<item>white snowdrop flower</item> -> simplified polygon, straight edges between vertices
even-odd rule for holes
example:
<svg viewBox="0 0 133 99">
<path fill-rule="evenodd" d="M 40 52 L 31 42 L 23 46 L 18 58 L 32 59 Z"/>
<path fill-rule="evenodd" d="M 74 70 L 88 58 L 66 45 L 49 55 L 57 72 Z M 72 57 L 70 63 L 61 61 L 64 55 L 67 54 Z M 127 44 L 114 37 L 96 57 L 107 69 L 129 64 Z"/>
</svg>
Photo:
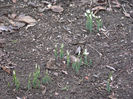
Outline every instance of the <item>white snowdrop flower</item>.
<svg viewBox="0 0 133 99">
<path fill-rule="evenodd" d="M 92 13 L 91 12 L 89 9 L 85 11 L 88 13 Z"/>
<path fill-rule="evenodd" d="M 86 49 L 85 49 L 84 54 L 84 55 L 88 55 L 90 53 L 86 51 L 88 50 Z"/>
</svg>

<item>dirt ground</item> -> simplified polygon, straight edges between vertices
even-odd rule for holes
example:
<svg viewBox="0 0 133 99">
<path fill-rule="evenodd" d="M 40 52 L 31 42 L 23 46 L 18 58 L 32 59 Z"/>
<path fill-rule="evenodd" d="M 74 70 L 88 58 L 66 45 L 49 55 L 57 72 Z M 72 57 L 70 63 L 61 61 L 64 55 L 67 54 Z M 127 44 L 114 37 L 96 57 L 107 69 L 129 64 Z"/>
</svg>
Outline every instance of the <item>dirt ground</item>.
<svg viewBox="0 0 133 99">
<path fill-rule="evenodd" d="M 85 26 L 86 18 L 84 14 L 87 9 L 91 9 L 98 5 L 85 0 L 57 0 L 57 2 L 53 2 L 52 0 L 46 0 L 54 5 L 61 5 L 64 11 L 60 13 L 52 11 L 53 10 L 40 11 L 38 6 L 45 0 L 32 0 L 25 1 L 21 0 L 14 3 L 12 1 L 6 0 L 5 1 L 1 0 L 0 3 L 0 17 L 10 13 L 23 14 L 33 17 L 37 20 L 37 24 L 27 29 L 24 27 L 21 28 L 12 32 L 10 31 L 2 31 L 0 34 L 0 39 L 5 39 L 5 43 L 0 45 L 0 65 L 3 66 L 13 67 L 20 82 L 20 87 L 17 91 L 13 82 L 13 76 L 4 71 L 1 67 L 0 72 L 0 99 L 133 99 L 133 32 L 133 2 L 128 0 L 118 0 L 121 5 L 119 8 L 113 7 L 111 11 L 109 10 L 102 10 L 98 11 L 96 15 L 100 15 L 103 21 L 103 26 L 104 30 L 99 32 L 95 30 L 91 33 L 87 31 Z M 88 57 L 92 60 L 91 66 L 82 65 L 78 73 L 75 72 L 72 68 L 72 66 L 66 67 L 64 60 L 57 59 L 51 66 L 53 66 L 52 69 L 47 69 L 47 64 L 51 58 L 55 58 L 53 50 L 57 43 L 58 51 L 62 43 L 64 46 L 65 57 L 67 49 L 70 53 L 70 54 L 76 56 L 75 53 L 76 49 L 80 46 L 83 50 L 87 49 L 89 53 Z M 40 67 L 41 74 L 39 78 L 41 80 L 47 70 L 49 75 L 51 78 L 51 82 L 47 84 L 40 84 L 40 87 L 27 90 L 28 76 L 35 71 L 35 66 L 37 63 Z M 111 71 L 113 79 L 110 83 L 111 90 L 112 91 L 108 92 L 106 86 L 107 86 L 108 76 Z M 126 16 L 123 12 L 124 8 L 130 15 L 130 17 Z M 35 5 L 30 5 L 29 2 L 31 2 Z M 108 7 L 108 4 L 103 6 Z M 125 5 L 123 10 L 122 5 Z"/>
</svg>

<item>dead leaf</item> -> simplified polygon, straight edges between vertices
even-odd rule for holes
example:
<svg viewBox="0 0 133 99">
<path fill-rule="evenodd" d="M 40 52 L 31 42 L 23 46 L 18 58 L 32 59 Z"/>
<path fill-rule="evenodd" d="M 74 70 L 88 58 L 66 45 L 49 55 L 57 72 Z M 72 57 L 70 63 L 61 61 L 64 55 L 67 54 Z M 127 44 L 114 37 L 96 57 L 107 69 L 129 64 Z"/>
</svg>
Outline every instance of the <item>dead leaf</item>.
<svg viewBox="0 0 133 99">
<path fill-rule="evenodd" d="M 93 8 L 92 7 L 92 11 L 101 10 L 106 10 L 106 8 L 102 6 L 97 6 Z"/>
<path fill-rule="evenodd" d="M 56 6 L 51 6 L 50 9 L 54 12 L 56 12 L 61 13 L 64 9 L 60 6 L 54 5 Z"/>
<path fill-rule="evenodd" d="M 24 22 L 29 24 L 32 23 L 36 23 L 37 21 L 33 18 L 31 16 L 19 15 L 15 20 L 17 21 Z"/>
<path fill-rule="evenodd" d="M 11 72 L 10 68 L 9 68 L 6 66 L 0 66 L 3 70 L 9 74 L 11 74 Z"/>
<path fill-rule="evenodd" d="M 131 17 L 130 14 L 124 11 L 123 10 L 124 15 L 129 18 Z"/>
<path fill-rule="evenodd" d="M 25 26 L 25 23 L 20 22 L 16 22 L 12 20 L 9 20 L 9 21 L 12 25 L 13 26 L 18 28 L 18 29 Z"/>
<path fill-rule="evenodd" d="M 80 55 L 82 50 L 80 46 L 76 49 L 75 53 L 76 55 Z"/>
<path fill-rule="evenodd" d="M 13 4 L 14 3 L 18 2 L 16 0 L 12 0 Z"/>
<path fill-rule="evenodd" d="M 80 59 L 72 55 L 70 55 L 70 60 L 73 62 L 80 62 Z"/>
</svg>

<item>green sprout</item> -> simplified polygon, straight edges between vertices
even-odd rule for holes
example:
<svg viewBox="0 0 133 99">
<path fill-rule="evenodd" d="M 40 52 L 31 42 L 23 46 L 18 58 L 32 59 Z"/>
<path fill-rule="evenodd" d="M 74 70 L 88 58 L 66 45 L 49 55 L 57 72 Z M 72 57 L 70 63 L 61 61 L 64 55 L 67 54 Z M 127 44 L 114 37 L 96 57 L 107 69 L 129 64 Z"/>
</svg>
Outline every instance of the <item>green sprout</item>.
<svg viewBox="0 0 133 99">
<path fill-rule="evenodd" d="M 42 83 L 45 84 L 50 82 L 51 80 L 51 78 L 48 74 L 48 70 L 47 69 L 45 75 L 42 79 Z"/>
<path fill-rule="evenodd" d="M 32 85 L 33 83 L 33 88 L 36 88 L 38 84 L 38 86 L 40 86 L 40 82 L 38 78 L 39 78 L 40 74 L 40 68 L 36 63 L 36 68 L 35 66 L 36 69 L 34 73 L 33 74 L 33 78 Z"/>
<path fill-rule="evenodd" d="M 90 59 L 89 62 L 89 66 L 93 65 L 92 64 L 92 59 Z"/>
<path fill-rule="evenodd" d="M 15 85 L 17 90 L 19 89 L 20 85 L 20 83 L 17 77 L 16 78 L 16 73 L 17 72 L 13 71 L 13 81 Z"/>
<path fill-rule="evenodd" d="M 58 55 L 57 51 L 58 49 L 57 50 L 57 45 L 55 45 L 54 54 L 57 60 Z"/>
<path fill-rule="evenodd" d="M 84 56 L 84 61 L 85 65 L 88 65 L 88 57 L 87 57 L 89 53 L 88 54 L 87 50 L 86 48 L 83 54 Z"/>
<path fill-rule="evenodd" d="M 112 79 L 113 81 L 112 72 L 110 72 L 109 75 L 107 83 L 107 90 L 109 94 L 111 90 L 111 86 L 110 85 Z"/>
<path fill-rule="evenodd" d="M 91 34 L 93 27 L 93 17 L 92 19 L 93 15 L 93 12 L 89 11 L 91 10 L 87 10 L 85 14 L 86 18 L 87 18 L 86 25 L 86 29 L 90 31 Z"/>
<path fill-rule="evenodd" d="M 69 67 L 70 63 L 70 54 L 67 50 L 67 67 Z"/>
<path fill-rule="evenodd" d="M 64 48 L 64 44 L 61 44 L 60 53 L 60 58 L 63 58 L 64 54 L 63 50 Z"/>
<path fill-rule="evenodd" d="M 66 87 L 62 87 L 61 90 L 64 91 L 68 91 L 69 90 L 69 86 L 64 86 Z"/>
<path fill-rule="evenodd" d="M 72 63 L 72 67 L 76 72 L 77 73 L 78 73 L 82 63 L 82 58 L 78 59 L 80 60 L 76 60 L 74 61 L 76 62 Z"/>
<path fill-rule="evenodd" d="M 100 16 L 95 17 L 96 19 L 97 26 L 97 30 L 99 33 L 101 26 L 102 28 L 102 21 Z"/>
<path fill-rule="evenodd" d="M 30 72 L 28 79 L 28 84 L 27 87 L 29 91 L 31 88 L 31 74 Z"/>
</svg>

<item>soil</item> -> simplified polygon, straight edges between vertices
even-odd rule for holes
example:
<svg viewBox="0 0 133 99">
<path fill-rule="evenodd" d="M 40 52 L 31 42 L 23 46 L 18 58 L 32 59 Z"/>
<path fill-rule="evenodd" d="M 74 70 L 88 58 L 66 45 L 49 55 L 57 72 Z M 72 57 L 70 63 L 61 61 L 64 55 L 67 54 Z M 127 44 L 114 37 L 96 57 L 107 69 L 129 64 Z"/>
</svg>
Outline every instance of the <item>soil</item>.
<svg viewBox="0 0 133 99">
<path fill-rule="evenodd" d="M 20 87 L 17 91 L 13 82 L 13 76 L 0 69 L 0 99 L 65 99 L 133 99 L 133 32 L 133 19 L 132 15 L 133 7 L 133 3 L 128 0 L 123 0 L 119 1 L 122 6 L 123 4 L 127 12 L 131 14 L 131 17 L 126 17 L 123 13 L 123 7 L 118 8 L 112 7 L 112 11 L 106 10 L 100 10 L 96 15 L 100 15 L 103 21 L 103 26 L 104 30 L 99 32 L 94 28 L 92 33 L 86 30 L 85 24 L 86 22 L 86 18 L 84 14 L 86 10 L 97 6 L 96 4 L 92 4 L 89 2 L 84 3 L 79 0 L 64 0 L 66 1 L 61 0 L 55 3 L 55 5 L 60 4 L 64 8 L 64 12 L 58 13 L 48 10 L 41 12 L 38 11 L 38 7 L 34 6 L 29 6 L 28 2 L 20 1 L 13 3 L 7 0 L 4 1 L 0 0 L 0 6 L 10 5 L 10 7 L 0 7 L 0 17 L 5 13 L 15 13 L 19 14 L 22 13 L 33 17 L 38 21 L 36 25 L 27 29 L 24 27 L 17 31 L 11 32 L 2 32 L 0 35 L 0 39 L 5 39 L 5 43 L 3 48 L 1 50 L 3 54 L 0 58 L 0 65 L 3 66 L 13 67 L 20 82 Z M 73 70 L 71 64 L 68 68 L 65 64 L 65 59 L 57 59 L 53 62 L 51 66 L 55 66 L 57 68 L 51 67 L 54 69 L 47 69 L 47 64 L 51 58 L 55 59 L 54 51 L 56 43 L 59 51 L 61 44 L 64 44 L 64 52 L 66 57 L 66 51 L 68 50 L 70 54 L 76 56 L 75 53 L 76 49 L 80 46 L 83 50 L 87 49 L 89 53 L 88 58 L 92 60 L 91 66 L 82 65 L 78 73 Z M 35 71 L 35 66 L 37 63 L 40 67 L 41 74 L 39 78 L 40 82 L 45 74 L 46 70 L 48 70 L 48 73 L 52 80 L 47 84 L 40 83 L 40 87 L 34 88 L 27 90 L 28 76 Z M 110 83 L 111 90 L 112 91 L 108 92 L 106 87 L 110 72 L 112 72 L 113 79 Z M 34 0 L 35 5 L 42 3 L 38 0 Z M 55 2 L 51 1 L 49 0 L 49 2 Z"/>
</svg>

